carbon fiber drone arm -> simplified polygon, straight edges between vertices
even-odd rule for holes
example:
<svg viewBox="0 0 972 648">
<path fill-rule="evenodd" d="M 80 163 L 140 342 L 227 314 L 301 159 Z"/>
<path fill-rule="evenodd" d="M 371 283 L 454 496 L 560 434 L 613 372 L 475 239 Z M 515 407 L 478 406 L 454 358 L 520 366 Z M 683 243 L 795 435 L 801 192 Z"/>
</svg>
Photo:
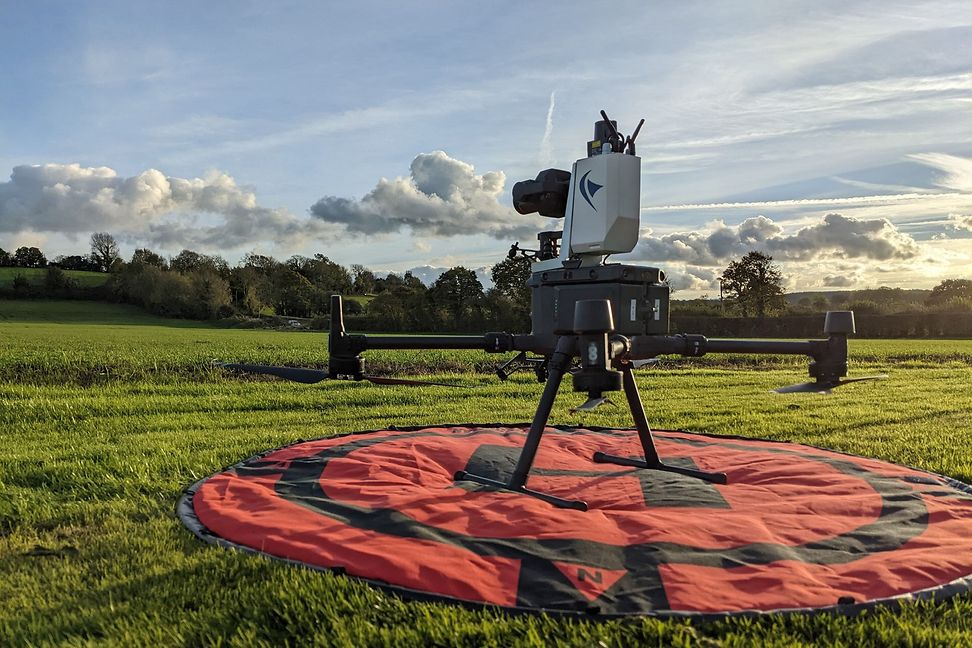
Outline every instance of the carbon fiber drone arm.
<svg viewBox="0 0 972 648">
<path fill-rule="evenodd" d="M 500 332 L 472 336 L 416 335 L 405 335 L 399 336 L 348 334 L 344 327 L 342 300 L 340 296 L 331 296 L 330 325 L 328 344 L 329 359 L 328 370 L 329 378 L 360 378 L 364 373 L 364 361 L 359 354 L 368 350 L 415 350 L 434 349 L 457 350 L 467 349 L 498 353 L 512 351 L 532 351 L 536 346 L 533 335 L 516 335 Z"/>
<path fill-rule="evenodd" d="M 630 351 L 621 358 L 629 360 L 636 360 L 653 358 L 659 355 L 677 355 L 696 357 L 712 353 L 725 353 L 803 355 L 810 357 L 813 361 L 810 366 L 810 375 L 818 381 L 825 382 L 836 380 L 847 375 L 848 341 L 846 333 L 833 331 L 826 339 L 799 341 L 710 339 L 702 335 L 646 336 L 634 336 L 630 342 Z"/>
</svg>

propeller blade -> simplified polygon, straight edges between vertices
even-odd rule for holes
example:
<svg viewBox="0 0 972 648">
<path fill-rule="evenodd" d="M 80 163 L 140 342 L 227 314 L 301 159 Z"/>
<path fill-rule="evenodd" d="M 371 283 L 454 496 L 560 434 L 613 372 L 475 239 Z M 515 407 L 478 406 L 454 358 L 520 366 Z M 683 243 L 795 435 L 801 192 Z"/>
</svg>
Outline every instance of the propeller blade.
<svg viewBox="0 0 972 648">
<path fill-rule="evenodd" d="M 589 398 L 586 402 L 579 406 L 570 410 L 571 413 L 584 412 L 589 412 L 604 404 L 608 404 L 615 405 L 609 398 L 601 396 L 603 397 L 597 397 Z"/>
<path fill-rule="evenodd" d="M 872 380 L 887 379 L 889 375 L 885 374 L 879 374 L 881 375 L 876 375 L 860 377 L 846 378 L 840 379 L 837 386 L 849 383 L 863 381 Z"/>
<path fill-rule="evenodd" d="M 240 372 L 270 375 L 306 384 L 313 384 L 321 382 L 329 378 L 327 370 L 261 365 L 215 362 L 214 365 L 234 371 Z M 379 385 L 441 386 L 447 387 L 473 388 L 471 386 L 449 383 L 444 383 L 398 378 L 363 375 L 360 379 Z"/>
<path fill-rule="evenodd" d="M 778 393 L 820 393 L 829 394 L 834 388 L 851 383 L 869 380 L 885 379 L 889 376 L 885 374 L 861 377 L 845 378 L 839 379 L 835 381 L 821 382 L 810 382 L 778 388 L 773 391 Z"/>
<path fill-rule="evenodd" d="M 217 366 L 234 371 L 257 374 L 266 374 L 306 384 L 314 384 L 328 379 L 328 371 L 313 369 L 233 363 L 216 363 Z"/>
<path fill-rule="evenodd" d="M 632 368 L 636 369 L 644 367 L 649 365 L 658 363 L 661 361 L 659 357 L 645 359 L 635 360 L 631 361 Z"/>
<path fill-rule="evenodd" d="M 438 386 L 458 388 L 475 388 L 471 385 L 465 385 L 450 383 L 445 383 L 398 378 L 363 375 L 362 379 L 378 385 L 399 385 L 422 386 Z"/>
<path fill-rule="evenodd" d="M 804 383 L 781 387 L 774 390 L 777 393 L 830 393 L 831 389 L 838 384 L 834 382 L 808 382 Z"/>
</svg>

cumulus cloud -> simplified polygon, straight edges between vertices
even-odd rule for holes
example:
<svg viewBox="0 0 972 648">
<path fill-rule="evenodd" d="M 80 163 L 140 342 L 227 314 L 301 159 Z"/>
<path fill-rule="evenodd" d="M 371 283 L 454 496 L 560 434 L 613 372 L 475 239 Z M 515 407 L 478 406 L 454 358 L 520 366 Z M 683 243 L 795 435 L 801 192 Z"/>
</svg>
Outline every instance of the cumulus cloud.
<svg viewBox="0 0 972 648">
<path fill-rule="evenodd" d="M 77 235 L 105 229 L 121 237 L 135 238 L 168 247 L 187 246 L 222 249 L 238 247 L 265 240 L 287 241 L 323 231 L 323 224 L 307 219 L 299 219 L 285 210 L 260 207 L 253 191 L 238 186 L 233 178 L 225 173 L 213 172 L 202 178 L 189 179 L 167 176 L 154 168 L 130 177 L 122 177 L 109 167 L 83 167 L 78 164 L 46 164 L 14 167 L 9 182 L 0 183 L 0 232 L 55 232 Z M 199 222 L 199 215 L 212 215 L 211 222 Z"/>
<path fill-rule="evenodd" d="M 780 253 L 786 258 L 797 260 L 806 260 L 822 255 L 830 255 L 842 258 L 861 258 L 877 260 L 902 259 L 913 258 L 919 254 L 919 246 L 912 237 L 899 231 L 888 219 L 861 220 L 833 213 L 825 215 L 822 223 L 800 229 L 795 235 L 776 237 L 766 241 L 769 250 Z"/>
<path fill-rule="evenodd" d="M 972 231 L 972 214 L 962 214 L 952 213 L 948 215 L 948 228 L 952 230 L 965 230 Z"/>
<path fill-rule="evenodd" d="M 718 290 L 718 277 L 720 273 L 718 269 L 688 265 L 675 264 L 671 266 L 667 266 L 663 269 L 670 284 L 675 291 L 701 291 Z"/>
<path fill-rule="evenodd" d="M 786 234 L 780 225 L 763 216 L 746 219 L 737 226 L 730 226 L 719 220 L 710 223 L 700 231 L 680 232 L 656 236 L 649 232 L 644 235 L 634 253 L 637 258 L 652 261 L 675 261 L 704 266 L 721 265 L 732 258 L 754 249 L 765 251 L 785 260 L 808 260 L 820 257 L 853 258 L 881 260 L 914 258 L 919 252 L 919 247 L 913 238 L 901 232 L 886 219 L 861 220 L 832 213 L 826 215 L 819 223 L 802 228 L 792 234 Z"/>
<path fill-rule="evenodd" d="M 359 200 L 330 196 L 323 197 L 310 208 L 311 214 L 321 221 L 343 225 L 348 231 L 370 234 L 399 232 L 407 228 L 415 233 L 434 236 L 450 236 L 468 234 L 485 234 L 501 239 L 535 237 L 540 225 L 539 219 L 522 216 L 497 201 L 505 186 L 505 174 L 499 171 L 476 174 L 474 167 L 466 162 L 452 158 L 442 151 L 419 154 L 411 164 L 409 178 L 381 179 L 373 190 Z"/>
<path fill-rule="evenodd" d="M 857 285 L 859 278 L 855 275 L 845 274 L 843 275 L 826 275 L 823 279 L 823 286 L 828 287 L 851 287 Z"/>
</svg>

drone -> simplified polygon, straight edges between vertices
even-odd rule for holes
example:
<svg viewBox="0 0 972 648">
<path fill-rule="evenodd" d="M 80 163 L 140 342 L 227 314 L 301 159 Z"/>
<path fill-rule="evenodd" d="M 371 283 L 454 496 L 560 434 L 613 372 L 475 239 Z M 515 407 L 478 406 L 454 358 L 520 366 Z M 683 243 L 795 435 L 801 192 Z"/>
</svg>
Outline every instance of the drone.
<svg viewBox="0 0 972 648">
<path fill-rule="evenodd" d="M 531 333 L 488 332 L 481 335 L 453 336 L 421 335 L 396 336 L 349 334 L 345 329 L 341 295 L 331 295 L 327 368 L 323 370 L 220 362 L 228 370 L 271 375 L 311 385 L 329 379 L 371 382 L 384 385 L 443 384 L 366 375 L 363 353 L 372 350 L 481 350 L 488 353 L 516 353 L 496 369 L 501 380 L 520 369 L 532 369 L 544 387 L 521 452 L 508 482 L 460 470 L 454 479 L 536 498 L 558 507 L 586 511 L 588 504 L 527 488 L 529 475 L 561 384 L 570 374 L 574 391 L 586 394 L 586 401 L 572 412 L 588 412 L 608 402 L 607 393 L 623 391 L 643 450 L 642 459 L 595 452 L 592 461 L 674 473 L 713 483 L 727 484 L 727 475 L 666 464 L 658 454 L 632 370 L 665 355 L 697 357 L 712 353 L 779 354 L 808 356 L 811 381 L 775 390 L 784 393 L 829 391 L 849 383 L 886 377 L 874 376 L 848 378 L 848 335 L 855 333 L 854 311 L 832 311 L 825 314 L 824 338 L 805 341 L 712 339 L 699 334 L 669 334 L 670 288 L 661 269 L 606 261 L 608 256 L 631 252 L 639 240 L 641 159 L 637 156 L 635 142 L 644 123 L 642 118 L 632 133 L 624 137 L 602 109 L 585 157 L 577 160 L 570 171 L 547 168 L 534 179 L 517 182 L 512 189 L 513 207 L 522 215 L 535 213 L 563 222 L 562 229 L 538 233 L 538 250 L 523 250 L 515 243 L 509 255 L 523 255 L 531 260 Z"/>
</svg>

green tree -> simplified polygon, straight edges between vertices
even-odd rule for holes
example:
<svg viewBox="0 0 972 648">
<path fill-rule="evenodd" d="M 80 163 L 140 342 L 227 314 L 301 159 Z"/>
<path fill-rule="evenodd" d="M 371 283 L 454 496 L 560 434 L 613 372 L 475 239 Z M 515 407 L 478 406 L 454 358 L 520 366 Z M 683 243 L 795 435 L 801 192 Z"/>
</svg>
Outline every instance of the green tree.
<svg viewBox="0 0 972 648">
<path fill-rule="evenodd" d="M 130 262 L 132 264 L 151 265 L 159 268 L 163 270 L 167 270 L 169 266 L 168 261 L 160 255 L 146 248 L 137 248 L 134 252 Z"/>
<path fill-rule="evenodd" d="M 247 268 L 251 268 L 262 272 L 268 274 L 279 265 L 279 262 L 272 257 L 266 255 L 262 255 L 254 253 L 247 253 L 242 260 L 242 267 Z"/>
<path fill-rule="evenodd" d="M 238 311 L 251 315 L 258 315 L 272 304 L 272 287 L 269 275 L 261 268 L 248 265 L 231 269 L 228 279 L 234 306 Z"/>
<path fill-rule="evenodd" d="M 369 270 L 360 264 L 353 264 L 349 267 L 352 279 L 352 290 L 354 294 L 363 295 L 374 294 L 376 286 L 376 277 L 373 272 Z"/>
<path fill-rule="evenodd" d="M 526 331 L 530 329 L 529 312 L 524 313 L 520 305 L 516 304 L 512 299 L 501 291 L 494 287 L 486 291 L 483 301 L 483 322 L 492 330 L 499 330 L 513 332 Z"/>
<path fill-rule="evenodd" d="M 847 310 L 851 310 L 858 314 L 881 314 L 885 312 L 883 305 L 873 300 L 861 299 L 857 299 L 848 303 L 846 307 Z"/>
<path fill-rule="evenodd" d="M 740 260 L 731 262 L 722 275 L 723 291 L 744 318 L 753 314 L 760 319 L 771 313 L 780 311 L 785 307 L 784 292 L 782 286 L 782 276 L 772 257 L 757 251 L 751 251 Z"/>
<path fill-rule="evenodd" d="M 28 296 L 31 292 L 31 286 L 27 277 L 21 273 L 17 273 L 14 277 L 12 283 L 12 288 L 15 294 L 19 297 Z"/>
<path fill-rule="evenodd" d="M 226 317 L 232 314 L 232 298 L 229 283 L 214 270 L 210 268 L 204 268 L 189 275 L 192 292 L 192 305 L 193 309 L 191 316 L 198 319 L 213 319 L 221 317 Z"/>
<path fill-rule="evenodd" d="M 946 279 L 933 288 L 931 293 L 925 302 L 929 307 L 940 308 L 951 304 L 955 304 L 972 301 L 972 280 L 960 279 Z"/>
<path fill-rule="evenodd" d="M 280 266 L 272 275 L 272 305 L 278 315 L 288 315 L 300 317 L 308 317 L 312 315 L 315 297 L 314 286 L 307 278 L 285 266 Z"/>
<path fill-rule="evenodd" d="M 47 266 L 47 259 L 38 247 L 32 247 L 22 246 L 16 250 L 13 259 L 13 265 L 25 268 L 40 268 Z"/>
<path fill-rule="evenodd" d="M 532 270 L 530 260 L 521 256 L 508 257 L 493 266 L 491 276 L 495 288 L 517 303 L 525 305 L 529 307 L 531 292 L 526 282 L 530 278 Z"/>
<path fill-rule="evenodd" d="M 484 296 L 482 285 L 474 271 L 458 266 L 443 273 L 433 284 L 429 289 L 429 298 L 436 307 L 444 309 L 451 316 L 453 325 L 460 328 L 471 319 L 474 312 L 480 305 Z"/>
<path fill-rule="evenodd" d="M 53 264 L 64 270 L 96 271 L 99 269 L 90 256 L 74 255 L 65 256 L 64 254 L 54 258 Z"/>
<path fill-rule="evenodd" d="M 346 268 L 332 261 L 326 256 L 316 253 L 313 259 L 297 255 L 290 258 L 287 262 L 287 266 L 292 270 L 299 273 L 305 277 L 320 291 L 327 297 L 331 294 L 349 294 L 352 289 L 352 279 Z"/>
<path fill-rule="evenodd" d="M 171 259 L 169 265 L 171 270 L 184 274 L 195 270 L 203 266 L 204 262 L 204 255 L 184 248 L 181 252 Z"/>
<path fill-rule="evenodd" d="M 391 331 L 415 331 L 430 330 L 436 327 L 438 323 L 429 302 L 429 289 L 416 277 L 407 271 L 402 277 L 391 273 L 385 278 L 379 280 L 381 288 L 376 297 L 366 305 L 365 314 L 381 329 Z"/>
<path fill-rule="evenodd" d="M 110 233 L 104 232 L 97 232 L 92 234 L 90 239 L 91 257 L 93 261 L 101 272 L 108 272 L 111 268 L 113 263 L 120 258 L 119 247 L 116 240 Z"/>
<path fill-rule="evenodd" d="M 45 291 L 48 296 L 59 296 L 70 291 L 73 287 L 74 283 L 67 275 L 65 271 L 58 266 L 50 265 L 47 269 L 45 275 Z"/>
<path fill-rule="evenodd" d="M 7 267 L 12 265 L 13 261 L 11 255 L 6 251 L 0 248 L 0 267 Z"/>
<path fill-rule="evenodd" d="M 532 264 L 530 260 L 521 256 L 508 257 L 493 266 L 491 273 L 494 289 L 506 298 L 505 304 L 494 298 L 487 300 L 486 307 L 494 317 L 508 323 L 499 327 L 505 330 L 509 328 L 515 330 L 529 330 L 530 326 L 531 303 L 532 291 L 526 283 L 532 273 Z M 501 308 L 509 312 L 499 313 L 497 308 Z"/>
<path fill-rule="evenodd" d="M 190 277 L 176 272 L 165 272 L 153 266 L 146 266 L 142 269 L 141 284 L 148 292 L 141 298 L 146 308 L 157 314 L 172 317 L 191 317 L 195 310 L 195 305 L 192 301 L 193 292 Z"/>
<path fill-rule="evenodd" d="M 224 277 L 228 276 L 229 270 L 228 265 L 224 259 L 217 255 L 209 255 L 198 253 L 192 250 L 184 249 L 175 257 L 170 261 L 169 266 L 174 271 L 185 274 L 205 268 L 209 269 L 219 274 Z"/>
</svg>

